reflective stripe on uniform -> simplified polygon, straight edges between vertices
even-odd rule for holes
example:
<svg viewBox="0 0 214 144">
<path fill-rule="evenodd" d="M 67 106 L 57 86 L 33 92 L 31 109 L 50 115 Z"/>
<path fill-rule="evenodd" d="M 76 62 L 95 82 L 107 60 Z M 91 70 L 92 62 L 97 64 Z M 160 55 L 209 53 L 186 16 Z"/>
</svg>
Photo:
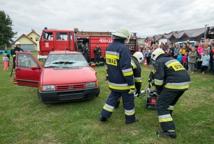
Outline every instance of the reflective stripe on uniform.
<svg viewBox="0 0 214 144">
<path fill-rule="evenodd" d="M 113 112 L 114 108 L 113 106 L 106 104 L 103 106 L 103 109 L 109 112 Z"/>
<path fill-rule="evenodd" d="M 164 64 L 169 68 L 172 67 L 174 71 L 178 71 L 185 70 L 185 69 L 182 64 L 178 61 L 174 59 L 175 60 L 170 60 Z"/>
<path fill-rule="evenodd" d="M 159 85 L 159 86 L 163 85 L 163 80 L 155 79 L 154 80 L 155 85 Z"/>
<path fill-rule="evenodd" d="M 159 122 L 168 122 L 173 121 L 173 120 L 170 114 L 164 114 L 166 115 L 162 115 L 158 116 L 159 120 Z"/>
<path fill-rule="evenodd" d="M 134 77 L 136 83 L 137 82 L 142 82 L 142 78 L 140 77 Z"/>
<path fill-rule="evenodd" d="M 106 51 L 106 58 L 115 59 L 119 59 L 119 53 L 118 52 Z"/>
<path fill-rule="evenodd" d="M 133 70 L 130 68 L 122 70 L 124 76 L 132 76 L 133 74 Z"/>
<path fill-rule="evenodd" d="M 189 87 L 190 82 L 183 82 L 179 83 L 167 83 L 165 86 L 165 88 L 174 89 L 188 89 Z"/>
<path fill-rule="evenodd" d="M 128 86 L 128 84 L 124 83 L 125 84 L 120 84 L 109 82 L 108 81 L 109 88 L 117 90 L 126 90 L 135 89 L 135 85 Z"/>
<path fill-rule="evenodd" d="M 137 67 L 133 60 L 131 58 L 131 64 L 133 69 L 136 69 Z"/>
<path fill-rule="evenodd" d="M 170 60 L 165 63 L 166 66 L 169 67 L 174 63 L 179 61 L 176 60 L 174 59 L 172 60 Z"/>
<path fill-rule="evenodd" d="M 130 116 L 135 114 L 135 109 L 130 109 L 132 110 L 125 110 L 125 115 Z"/>
<path fill-rule="evenodd" d="M 173 111 L 174 110 L 174 106 L 169 106 L 168 109 L 169 110 Z"/>
</svg>

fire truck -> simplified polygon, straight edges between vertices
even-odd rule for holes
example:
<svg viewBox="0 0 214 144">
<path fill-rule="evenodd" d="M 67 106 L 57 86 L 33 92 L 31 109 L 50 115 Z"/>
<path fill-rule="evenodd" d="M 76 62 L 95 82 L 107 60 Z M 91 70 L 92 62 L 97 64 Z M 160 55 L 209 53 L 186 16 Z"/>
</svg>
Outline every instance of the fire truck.
<svg viewBox="0 0 214 144">
<path fill-rule="evenodd" d="M 65 30 L 49 29 L 45 28 L 42 32 L 42 33 L 39 44 L 40 44 L 40 48 L 38 56 L 38 59 L 46 59 L 46 58 L 50 51 L 63 51 L 67 50 L 72 51 L 79 51 L 88 56 L 88 61 L 93 61 L 95 57 L 94 53 L 94 49 L 98 46 L 101 50 L 101 56 L 104 60 L 105 56 L 105 51 L 107 47 L 112 41 L 111 32 L 94 32 L 82 31 L 78 31 L 78 29 L 70 30 Z M 137 39 L 136 34 L 134 34 L 127 45 L 132 53 L 136 51 L 137 51 Z"/>
</svg>

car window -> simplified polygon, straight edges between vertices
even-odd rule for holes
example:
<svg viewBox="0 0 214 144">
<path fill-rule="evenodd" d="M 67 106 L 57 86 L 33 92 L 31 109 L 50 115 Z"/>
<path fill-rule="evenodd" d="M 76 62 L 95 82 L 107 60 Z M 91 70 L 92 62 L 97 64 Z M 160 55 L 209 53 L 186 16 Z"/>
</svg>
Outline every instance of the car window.
<svg viewBox="0 0 214 144">
<path fill-rule="evenodd" d="M 45 67 L 47 68 L 49 67 L 64 68 L 68 68 L 81 67 L 88 66 L 88 62 L 87 62 L 82 54 L 76 53 L 74 54 L 50 54 L 47 59 L 45 63 Z"/>
<path fill-rule="evenodd" d="M 68 34 L 66 33 L 59 32 L 56 34 L 56 38 L 57 40 L 66 41 L 68 40 Z"/>
<path fill-rule="evenodd" d="M 17 58 L 18 58 L 18 65 L 16 66 L 21 67 L 30 68 L 34 67 L 38 67 L 38 65 L 33 59 L 31 55 L 21 54 L 19 54 Z"/>
</svg>

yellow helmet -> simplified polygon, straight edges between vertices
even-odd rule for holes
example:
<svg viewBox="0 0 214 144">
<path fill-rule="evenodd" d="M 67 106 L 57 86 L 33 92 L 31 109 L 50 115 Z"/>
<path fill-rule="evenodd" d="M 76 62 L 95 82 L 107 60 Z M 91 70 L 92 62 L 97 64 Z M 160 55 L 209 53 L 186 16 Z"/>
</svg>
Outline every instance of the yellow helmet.
<svg viewBox="0 0 214 144">
<path fill-rule="evenodd" d="M 164 50 L 160 48 L 158 48 L 154 50 L 151 55 L 151 59 L 155 61 L 158 57 L 159 56 L 162 54 L 165 54 Z"/>
</svg>

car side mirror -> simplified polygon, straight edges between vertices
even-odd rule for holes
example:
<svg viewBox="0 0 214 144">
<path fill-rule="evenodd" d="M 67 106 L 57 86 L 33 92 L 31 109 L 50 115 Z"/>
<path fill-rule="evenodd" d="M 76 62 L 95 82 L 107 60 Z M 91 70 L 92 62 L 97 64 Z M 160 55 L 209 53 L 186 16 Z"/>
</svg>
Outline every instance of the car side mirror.
<svg viewBox="0 0 214 144">
<path fill-rule="evenodd" d="M 90 63 L 90 66 L 93 68 L 97 67 L 96 66 L 96 64 L 94 63 Z"/>
</svg>

